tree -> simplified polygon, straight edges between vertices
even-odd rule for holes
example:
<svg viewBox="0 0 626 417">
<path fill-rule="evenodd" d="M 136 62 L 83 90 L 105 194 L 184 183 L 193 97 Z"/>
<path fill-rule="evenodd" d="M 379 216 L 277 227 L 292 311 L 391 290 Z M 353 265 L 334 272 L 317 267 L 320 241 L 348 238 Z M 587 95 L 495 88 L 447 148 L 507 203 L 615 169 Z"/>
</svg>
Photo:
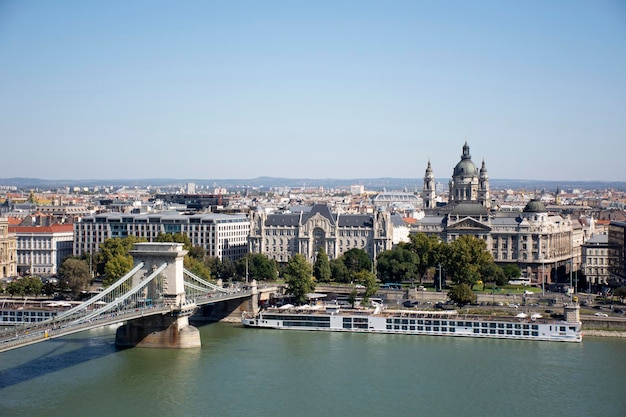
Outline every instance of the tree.
<svg viewBox="0 0 626 417">
<path fill-rule="evenodd" d="M 34 296 L 41 295 L 43 287 L 43 284 L 40 278 L 35 276 L 25 276 L 27 277 L 20 278 L 13 281 L 8 284 L 6 290 L 11 296 L 15 295 L 22 296 L 32 295 Z"/>
<path fill-rule="evenodd" d="M 367 252 L 362 249 L 354 248 L 345 252 L 340 258 L 350 273 L 358 272 L 362 270 L 371 271 L 371 261 Z"/>
<path fill-rule="evenodd" d="M 352 309 L 353 307 L 354 309 L 357 300 L 358 294 L 359 293 L 355 290 L 357 289 L 352 289 L 348 295 L 347 302 L 350 303 Z"/>
<path fill-rule="evenodd" d="M 275 280 L 277 276 L 277 266 L 275 261 L 268 258 L 265 254 L 256 253 L 254 254 L 248 254 L 243 258 L 236 262 L 235 266 L 237 273 L 240 277 L 244 277 L 248 276 L 250 279 L 263 280 Z"/>
<path fill-rule="evenodd" d="M 375 274 L 365 270 L 363 270 L 354 274 L 354 280 L 365 287 L 365 291 L 363 297 L 363 302 L 366 303 L 368 302 L 369 298 L 377 292 L 379 287 L 378 287 Z"/>
<path fill-rule="evenodd" d="M 129 254 L 123 254 L 121 253 L 113 257 L 108 260 L 105 265 L 104 272 L 105 277 L 103 280 L 103 284 L 105 287 L 110 285 L 114 283 L 122 277 L 132 270 L 134 263 L 132 256 Z"/>
<path fill-rule="evenodd" d="M 475 293 L 471 289 L 469 285 L 465 283 L 460 283 L 448 291 L 448 298 L 459 306 L 462 307 L 467 304 L 475 303 L 477 298 Z"/>
<path fill-rule="evenodd" d="M 429 269 L 437 265 L 440 257 L 440 253 L 442 246 L 440 238 L 434 235 L 427 235 L 424 233 L 416 233 L 409 236 L 410 241 L 407 248 L 416 254 L 416 269 L 421 285 L 423 282 L 423 278 Z"/>
<path fill-rule="evenodd" d="M 187 254 L 183 260 L 183 267 L 193 274 L 203 279 L 207 280 L 211 280 L 211 270 L 203 261 L 196 258 L 192 257 Z"/>
<path fill-rule="evenodd" d="M 133 266 L 133 262 L 132 257 L 129 253 L 135 243 L 145 241 L 145 239 L 140 239 L 134 236 L 129 236 L 125 238 L 113 238 L 107 239 L 99 246 L 99 250 L 97 258 L 97 270 L 99 274 L 107 274 L 107 277 L 102 281 L 105 286 L 111 284 L 131 270 Z M 113 263 L 107 267 L 108 262 Z"/>
<path fill-rule="evenodd" d="M 66 259 L 65 259 L 58 271 L 60 282 L 62 286 L 69 289 L 76 299 L 80 295 L 83 290 L 86 290 L 91 281 L 91 275 L 89 270 L 89 266 L 85 261 L 71 257 Z"/>
<path fill-rule="evenodd" d="M 503 271 L 501 267 L 492 262 L 485 265 L 481 268 L 480 273 L 483 283 L 483 292 L 487 282 L 492 283 L 498 286 L 502 286 L 507 284 L 508 280 Z"/>
<path fill-rule="evenodd" d="M 456 284 L 464 283 L 471 287 L 480 279 L 480 271 L 486 265 L 493 262 L 493 258 L 490 252 L 487 251 L 485 241 L 470 235 L 464 235 L 449 244 L 445 245 L 442 251 L 442 263 L 447 273 Z"/>
<path fill-rule="evenodd" d="M 315 262 L 313 268 L 313 276 L 316 278 L 317 282 L 329 282 L 331 279 L 331 269 L 329 260 L 327 255 L 324 249 L 320 248 Z"/>
<path fill-rule="evenodd" d="M 341 259 L 337 258 L 330 261 L 331 276 L 333 281 L 337 282 L 350 283 L 350 273 L 345 265 Z"/>
<path fill-rule="evenodd" d="M 419 270 L 418 265 L 419 259 L 417 254 L 411 250 L 407 244 L 402 243 L 393 249 L 385 251 L 380 253 L 377 259 L 377 270 L 380 280 L 384 282 L 395 282 L 400 283 L 405 279 L 413 279 L 419 277 Z"/>
<path fill-rule="evenodd" d="M 188 235 L 181 233 L 174 233 L 176 234 L 168 233 L 159 233 L 154 240 L 156 242 L 162 242 L 183 243 L 183 250 L 191 251 L 193 246 L 191 241 Z"/>
<path fill-rule="evenodd" d="M 204 261 L 217 279 L 228 280 L 233 279 L 236 275 L 236 268 L 234 263 L 228 259 L 221 259 L 217 257 L 209 257 Z"/>
<path fill-rule="evenodd" d="M 518 279 L 520 276 L 521 278 L 521 272 L 520 268 L 516 265 L 512 264 L 507 264 L 502 267 L 502 269 L 507 281 Z"/>
<path fill-rule="evenodd" d="M 293 297 L 296 304 L 304 304 L 307 300 L 307 294 L 313 292 L 315 289 L 315 284 L 312 277 L 312 268 L 304 256 L 300 254 L 297 254 L 292 257 L 289 260 L 284 271 L 284 275 L 287 293 L 291 294 Z"/>
</svg>

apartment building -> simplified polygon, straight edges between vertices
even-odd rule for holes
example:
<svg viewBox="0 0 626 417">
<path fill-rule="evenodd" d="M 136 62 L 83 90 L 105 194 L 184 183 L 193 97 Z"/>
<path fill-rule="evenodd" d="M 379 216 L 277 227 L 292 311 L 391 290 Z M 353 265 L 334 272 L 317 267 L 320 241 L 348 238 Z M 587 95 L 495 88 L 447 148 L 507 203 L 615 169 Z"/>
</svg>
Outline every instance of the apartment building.
<svg viewBox="0 0 626 417">
<path fill-rule="evenodd" d="M 101 243 L 110 238 L 124 238 L 130 236 L 135 236 L 151 242 L 160 234 L 174 234 L 181 233 L 188 236 L 193 246 L 201 246 L 206 250 L 207 256 L 236 261 L 247 254 L 247 240 L 251 224 L 246 214 L 215 214 L 217 213 L 187 215 L 176 212 L 164 212 L 160 213 L 138 214 L 106 213 L 85 217 L 74 225 L 74 255 L 97 252 Z"/>
</svg>

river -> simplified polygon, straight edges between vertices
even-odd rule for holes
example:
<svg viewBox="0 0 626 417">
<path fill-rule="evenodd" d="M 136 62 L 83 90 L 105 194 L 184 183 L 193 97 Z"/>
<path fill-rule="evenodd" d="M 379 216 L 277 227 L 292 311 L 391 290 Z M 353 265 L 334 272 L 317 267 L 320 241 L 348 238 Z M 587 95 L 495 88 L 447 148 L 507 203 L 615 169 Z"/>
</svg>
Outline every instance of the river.
<svg viewBox="0 0 626 417">
<path fill-rule="evenodd" d="M 245 329 L 233 324 L 217 323 L 200 327 L 203 347 L 189 350 L 148 349 L 117 350 L 114 345 L 114 328 L 93 330 L 0 354 L 0 416 L 111 416 L 303 416 L 424 416 L 439 417 L 514 416 L 621 417 L 626 415 L 626 340 L 588 337 L 581 344 L 423 336 L 286 331 L 262 329 Z"/>
</svg>

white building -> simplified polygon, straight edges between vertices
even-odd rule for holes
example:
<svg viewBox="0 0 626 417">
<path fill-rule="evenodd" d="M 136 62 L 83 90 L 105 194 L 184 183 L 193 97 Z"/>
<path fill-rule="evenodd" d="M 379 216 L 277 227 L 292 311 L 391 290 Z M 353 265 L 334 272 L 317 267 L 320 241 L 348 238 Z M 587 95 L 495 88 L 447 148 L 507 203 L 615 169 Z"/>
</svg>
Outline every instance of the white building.
<svg viewBox="0 0 626 417">
<path fill-rule="evenodd" d="M 587 280 L 587 283 L 596 290 L 598 285 L 604 285 L 609 282 L 610 274 L 609 265 L 610 267 L 610 249 L 608 235 L 603 234 L 594 236 L 586 241 L 582 248 L 582 270 Z"/>
<path fill-rule="evenodd" d="M 124 238 L 130 236 L 135 236 L 151 242 L 160 234 L 174 234 L 181 233 L 189 237 L 193 246 L 202 246 L 206 251 L 207 256 L 236 261 L 247 254 L 247 242 L 250 226 L 248 216 L 241 214 L 205 214 L 185 215 L 174 211 L 164 213 L 140 214 L 105 213 L 84 218 L 74 225 L 75 238 L 74 243 L 74 255 L 97 252 L 101 243 L 110 238 Z"/>
<path fill-rule="evenodd" d="M 55 224 L 48 226 L 10 226 L 9 230 L 16 235 L 17 241 L 17 266 L 18 274 L 23 275 L 27 275 L 48 276 L 57 274 L 59 268 L 65 258 L 73 254 L 73 243 L 74 233 L 72 224 Z"/>
</svg>

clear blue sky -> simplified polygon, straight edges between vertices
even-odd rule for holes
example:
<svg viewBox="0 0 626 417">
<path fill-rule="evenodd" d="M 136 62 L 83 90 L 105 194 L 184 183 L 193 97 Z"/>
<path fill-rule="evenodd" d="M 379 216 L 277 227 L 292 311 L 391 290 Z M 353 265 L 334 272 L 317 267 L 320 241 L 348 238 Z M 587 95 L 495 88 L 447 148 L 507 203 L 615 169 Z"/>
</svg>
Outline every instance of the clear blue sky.
<svg viewBox="0 0 626 417">
<path fill-rule="evenodd" d="M 491 179 L 591 180 L 626 181 L 626 1 L 548 1 L 268 1 L 0 1 L 0 178 L 23 176 L 50 179 L 190 178 L 217 179 L 275 176 L 294 178 L 423 177 L 429 158 L 437 178 L 449 178 L 467 139 L 475 164 L 485 161 Z"/>
</svg>

